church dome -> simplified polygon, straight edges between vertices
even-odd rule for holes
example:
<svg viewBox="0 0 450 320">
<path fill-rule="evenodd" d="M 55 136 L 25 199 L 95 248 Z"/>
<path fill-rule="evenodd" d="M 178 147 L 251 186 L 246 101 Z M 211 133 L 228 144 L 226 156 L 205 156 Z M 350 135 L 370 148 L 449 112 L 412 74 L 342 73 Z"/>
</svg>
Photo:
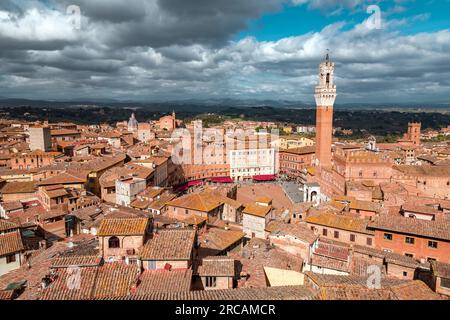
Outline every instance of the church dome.
<svg viewBox="0 0 450 320">
<path fill-rule="evenodd" d="M 138 126 L 138 122 L 135 117 L 134 113 L 133 112 L 128 122 L 128 129 L 129 131 L 133 131 L 137 130 Z"/>
</svg>

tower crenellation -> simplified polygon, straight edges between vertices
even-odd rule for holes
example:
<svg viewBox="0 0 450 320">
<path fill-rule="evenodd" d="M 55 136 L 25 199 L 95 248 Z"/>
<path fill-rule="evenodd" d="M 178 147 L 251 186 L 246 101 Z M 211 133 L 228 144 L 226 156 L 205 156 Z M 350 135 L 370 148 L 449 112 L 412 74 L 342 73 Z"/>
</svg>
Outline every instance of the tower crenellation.
<svg viewBox="0 0 450 320">
<path fill-rule="evenodd" d="M 315 98 L 317 106 L 332 107 L 334 104 L 336 97 L 336 86 L 334 83 L 334 72 L 335 66 L 334 62 L 330 61 L 328 54 L 326 60 L 320 64 L 319 69 L 319 83 L 315 89 Z"/>
</svg>

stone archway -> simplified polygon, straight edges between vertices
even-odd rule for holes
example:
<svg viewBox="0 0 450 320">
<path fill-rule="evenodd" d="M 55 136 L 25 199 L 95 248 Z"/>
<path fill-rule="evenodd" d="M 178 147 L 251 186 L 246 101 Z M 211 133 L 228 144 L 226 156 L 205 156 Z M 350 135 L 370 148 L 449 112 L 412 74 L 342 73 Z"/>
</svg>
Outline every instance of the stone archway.
<svg viewBox="0 0 450 320">
<path fill-rule="evenodd" d="M 312 191 L 310 195 L 310 202 L 316 202 L 317 200 L 317 196 L 318 196 L 316 191 Z"/>
</svg>

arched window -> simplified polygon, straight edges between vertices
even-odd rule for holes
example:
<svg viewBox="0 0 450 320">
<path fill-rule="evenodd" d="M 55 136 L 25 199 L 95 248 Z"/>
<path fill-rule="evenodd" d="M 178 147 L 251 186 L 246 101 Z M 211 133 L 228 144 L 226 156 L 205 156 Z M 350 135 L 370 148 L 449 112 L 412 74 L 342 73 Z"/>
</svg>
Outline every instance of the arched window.
<svg viewBox="0 0 450 320">
<path fill-rule="evenodd" d="M 114 236 L 109 238 L 108 243 L 109 248 L 120 248 L 120 242 L 119 238 L 118 238 Z"/>
</svg>

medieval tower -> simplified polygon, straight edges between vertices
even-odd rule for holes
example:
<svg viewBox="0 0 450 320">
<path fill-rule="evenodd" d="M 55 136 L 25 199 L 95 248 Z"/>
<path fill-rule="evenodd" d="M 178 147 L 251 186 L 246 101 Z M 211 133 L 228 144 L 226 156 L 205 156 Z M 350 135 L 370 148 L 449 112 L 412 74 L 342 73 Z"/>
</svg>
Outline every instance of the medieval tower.
<svg viewBox="0 0 450 320">
<path fill-rule="evenodd" d="M 320 64 L 319 73 L 319 83 L 315 89 L 316 113 L 316 162 L 319 167 L 331 167 L 331 154 L 332 136 L 333 114 L 333 108 L 336 97 L 336 87 L 334 84 L 334 70 L 335 64 L 330 61 L 329 55 L 327 53 L 325 61 Z"/>
<path fill-rule="evenodd" d="M 408 123 L 408 125 L 407 138 L 413 142 L 413 144 L 417 146 L 420 145 L 421 125 L 421 123 Z"/>
</svg>

